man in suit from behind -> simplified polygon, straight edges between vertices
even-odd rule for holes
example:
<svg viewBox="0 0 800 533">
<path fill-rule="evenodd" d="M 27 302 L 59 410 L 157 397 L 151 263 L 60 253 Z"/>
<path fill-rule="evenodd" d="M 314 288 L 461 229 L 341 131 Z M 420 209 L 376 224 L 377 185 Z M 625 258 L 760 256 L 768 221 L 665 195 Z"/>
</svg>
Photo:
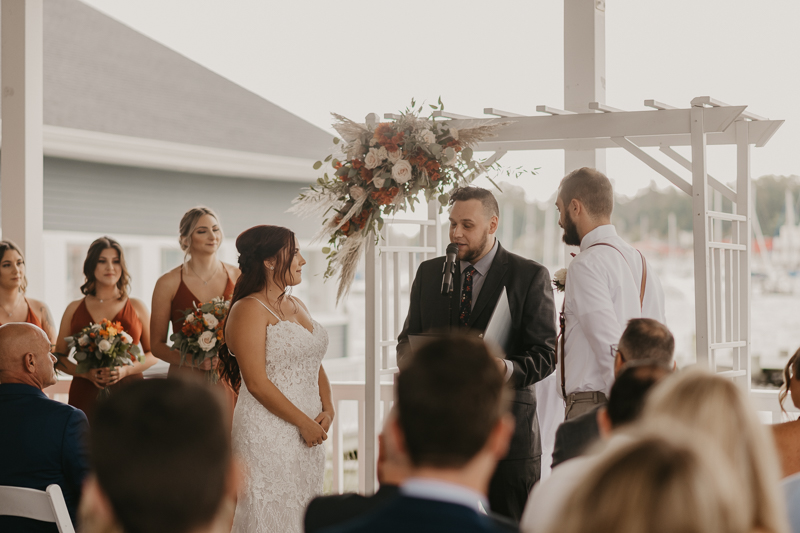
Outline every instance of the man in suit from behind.
<svg viewBox="0 0 800 533">
<path fill-rule="evenodd" d="M 503 348 L 506 358 L 496 358 L 495 363 L 514 392 L 511 410 L 516 422 L 516 428 L 507 456 L 499 463 L 490 485 L 489 500 L 494 511 L 518 521 L 532 486 L 540 477 L 541 446 L 534 385 L 552 373 L 555 367 L 556 316 L 550 273 L 542 265 L 509 252 L 494 238 L 499 224 L 499 207 L 490 191 L 475 187 L 462 187 L 453 192 L 450 199 L 450 242 L 458 245 L 452 292 L 447 296 L 441 295 L 442 274 L 445 263 L 444 256 L 420 263 L 411 289 L 409 311 L 402 331 L 398 337 L 398 363 L 402 373 L 405 359 L 410 350 L 409 336 L 450 329 L 457 329 L 477 334 L 484 332 L 504 288 L 507 292 L 511 323 L 508 341 Z"/>
<path fill-rule="evenodd" d="M 36 326 L 25 323 L 8 323 L 0 327 L 0 420 L 2 424 L 0 435 L 0 485 L 22 487 L 44 491 L 52 483 L 60 486 L 73 524 L 83 481 L 88 469 L 84 445 L 88 422 L 83 412 L 73 407 L 50 399 L 44 394 L 43 389 L 57 382 L 54 367 L 56 359 L 50 352 L 50 342 L 45 332 Z M 0 520 L 0 531 L 27 532 L 58 532 L 56 524 L 15 517 L 2 516 Z"/>
<path fill-rule="evenodd" d="M 396 389 L 397 420 L 390 423 L 389 428 L 402 452 L 408 456 L 412 465 L 412 474 L 401 487 L 399 496 L 372 512 L 341 526 L 326 529 L 323 533 L 364 533 L 369 532 L 396 533 L 412 531 L 416 533 L 466 533 L 516 531 L 503 526 L 484 513 L 490 509 L 487 496 L 490 479 L 498 461 L 506 454 L 514 429 L 514 422 L 508 412 L 508 391 L 504 384 L 503 376 L 485 344 L 475 337 L 452 334 L 432 339 L 415 351 L 401 373 L 397 376 Z"/>
<path fill-rule="evenodd" d="M 675 342 L 673 336 L 667 327 L 653 318 L 630 319 L 618 343 L 609 347 L 609 358 L 613 350 L 615 376 L 618 377 L 623 367 L 631 361 L 648 360 L 660 363 L 668 367 L 676 368 L 673 358 Z M 564 422 L 557 429 L 553 454 L 553 468 L 570 459 L 579 456 L 600 438 L 598 415 L 603 406 L 597 406 L 595 409 Z"/>
<path fill-rule="evenodd" d="M 398 496 L 399 492 L 399 486 L 407 479 L 411 472 L 411 466 L 407 457 L 399 450 L 394 438 L 394 433 L 389 429 L 396 419 L 396 410 L 392 409 L 387 417 L 383 431 L 379 437 L 379 452 L 377 464 L 377 475 L 380 486 L 379 490 L 373 495 L 369 497 L 354 493 L 318 497 L 312 500 L 307 508 L 304 521 L 305 533 L 316 533 L 327 527 L 340 524 L 369 512 Z"/>
</svg>

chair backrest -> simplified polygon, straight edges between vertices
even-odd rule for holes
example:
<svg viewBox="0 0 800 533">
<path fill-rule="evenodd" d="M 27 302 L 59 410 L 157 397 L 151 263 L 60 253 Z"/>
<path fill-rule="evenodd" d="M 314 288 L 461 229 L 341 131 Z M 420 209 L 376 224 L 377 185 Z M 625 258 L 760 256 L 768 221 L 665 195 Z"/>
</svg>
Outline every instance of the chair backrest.
<svg viewBox="0 0 800 533">
<path fill-rule="evenodd" d="M 0 515 L 23 517 L 48 522 L 55 522 L 60 533 L 75 533 L 60 486 L 56 484 L 52 484 L 44 491 L 26 488 L 9 486 L 0 486 Z"/>
</svg>

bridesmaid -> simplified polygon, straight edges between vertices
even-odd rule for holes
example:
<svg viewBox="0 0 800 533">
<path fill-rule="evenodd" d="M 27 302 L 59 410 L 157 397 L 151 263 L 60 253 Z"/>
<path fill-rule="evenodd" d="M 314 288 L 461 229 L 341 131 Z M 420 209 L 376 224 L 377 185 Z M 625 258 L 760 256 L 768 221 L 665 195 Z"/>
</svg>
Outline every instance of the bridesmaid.
<svg viewBox="0 0 800 533">
<path fill-rule="evenodd" d="M 21 250 L 11 240 L 0 240 L 0 324 L 12 322 L 27 322 L 35 325 L 43 329 L 52 343 L 55 343 L 57 332 L 49 309 L 45 303 L 25 296 L 27 284 L 25 260 Z"/>
<path fill-rule="evenodd" d="M 149 313 L 145 304 L 140 300 L 129 297 L 130 279 L 127 269 L 122 248 L 118 242 L 109 237 L 100 237 L 89 246 L 83 269 L 86 281 L 80 288 L 85 297 L 69 304 L 62 319 L 55 350 L 58 361 L 56 366 L 74 376 L 69 392 L 68 403 L 82 410 L 91 421 L 99 389 L 109 386 L 114 388 L 128 382 L 143 379 L 142 372 L 157 362 L 150 350 Z M 65 356 L 69 351 L 65 338 L 78 332 L 91 323 L 98 323 L 104 318 L 120 322 L 135 344 L 141 344 L 145 358 L 144 362 L 121 366 L 114 369 L 97 369 L 81 374 L 76 374 L 76 365 Z"/>
<path fill-rule="evenodd" d="M 155 286 L 152 302 L 153 313 L 150 324 L 152 334 L 154 355 L 170 364 L 169 377 L 190 376 L 204 379 L 204 372 L 216 367 L 218 360 L 206 360 L 197 367 L 188 356 L 182 366 L 180 352 L 171 348 L 168 338 L 169 326 L 171 322 L 173 332 L 180 331 L 184 322 L 183 311 L 200 305 L 220 296 L 229 301 L 232 296 L 235 283 L 241 273 L 239 269 L 220 260 L 217 255 L 223 236 L 218 216 L 210 208 L 199 206 L 191 209 L 182 216 L 179 228 L 179 243 L 188 258 L 184 263 L 161 276 Z M 235 400 L 235 394 L 221 379 L 218 385 L 223 389 L 228 399 L 231 414 Z"/>
</svg>

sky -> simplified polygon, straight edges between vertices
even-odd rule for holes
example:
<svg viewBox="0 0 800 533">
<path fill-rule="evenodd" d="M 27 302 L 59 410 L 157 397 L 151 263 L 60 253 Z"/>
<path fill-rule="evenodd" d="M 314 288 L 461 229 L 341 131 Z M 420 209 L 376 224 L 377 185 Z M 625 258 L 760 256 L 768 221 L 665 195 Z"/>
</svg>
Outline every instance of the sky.
<svg viewBox="0 0 800 533">
<path fill-rule="evenodd" d="M 433 103 L 441 96 L 446 110 L 479 117 L 486 106 L 534 116 L 537 104 L 563 107 L 563 0 L 406 0 L 399 2 L 352 0 L 327 1 L 229 0 L 82 0 L 93 7 L 331 133 L 331 111 L 359 121 L 372 111 L 381 115 L 406 108 L 412 97 Z M 752 149 L 751 176 L 800 174 L 800 56 L 800 3 L 796 0 L 606 0 L 606 104 L 626 110 L 643 110 L 647 98 L 686 108 L 695 96 L 710 96 L 732 105 L 746 105 L 760 116 L 787 121 L 766 147 Z M 511 153 L 500 161 L 507 167 L 539 168 L 538 173 L 514 180 L 525 189 L 528 201 L 548 201 L 564 172 L 563 151 Z M 608 151 L 606 169 L 617 191 L 630 197 L 653 182 L 659 187 L 671 186 L 665 179 L 620 149 Z M 735 149 L 714 146 L 709 149 L 709 172 L 724 183 L 735 180 Z"/>
</svg>

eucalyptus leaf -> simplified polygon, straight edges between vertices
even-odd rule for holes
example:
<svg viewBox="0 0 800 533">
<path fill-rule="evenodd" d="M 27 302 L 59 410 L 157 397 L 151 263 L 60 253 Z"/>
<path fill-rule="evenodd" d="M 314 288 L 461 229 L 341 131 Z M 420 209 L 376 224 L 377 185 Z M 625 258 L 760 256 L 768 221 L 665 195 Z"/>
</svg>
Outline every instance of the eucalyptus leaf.
<svg viewBox="0 0 800 533">
<path fill-rule="evenodd" d="M 464 160 L 468 161 L 472 159 L 473 155 L 473 149 L 469 147 L 467 147 L 462 150 L 461 155 Z"/>
<path fill-rule="evenodd" d="M 323 247 L 321 251 L 322 251 L 323 254 L 329 254 L 331 250 L 329 247 Z"/>
<path fill-rule="evenodd" d="M 313 165 L 313 169 L 316 170 L 317 170 L 321 167 L 323 163 L 320 161 L 316 161 Z"/>
<path fill-rule="evenodd" d="M 323 160 L 326 162 L 330 161 L 332 158 L 333 157 L 332 154 L 330 154 Z"/>
<path fill-rule="evenodd" d="M 333 139 L 333 143 L 338 145 L 340 141 L 341 140 L 337 137 L 334 137 Z"/>
</svg>

